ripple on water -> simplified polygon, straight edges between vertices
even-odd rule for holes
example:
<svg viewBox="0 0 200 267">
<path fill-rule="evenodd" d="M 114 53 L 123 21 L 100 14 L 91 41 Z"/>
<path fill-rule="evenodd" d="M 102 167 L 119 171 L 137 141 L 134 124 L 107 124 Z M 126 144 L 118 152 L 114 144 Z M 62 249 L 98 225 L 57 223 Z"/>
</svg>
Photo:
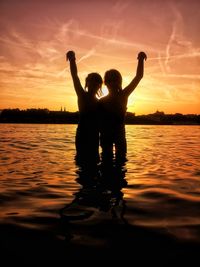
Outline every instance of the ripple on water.
<svg viewBox="0 0 200 267">
<path fill-rule="evenodd" d="M 200 205 L 199 162 L 200 157 L 199 144 L 199 133 L 200 127 L 184 126 L 152 126 L 126 125 L 128 152 L 127 172 L 125 178 L 129 184 L 122 190 L 126 206 L 125 217 L 130 224 L 164 229 L 173 235 L 181 239 L 181 235 L 187 236 L 188 239 L 193 239 L 199 232 Z M 0 127 L 1 138 L 0 142 L 2 155 L 0 162 L 1 171 L 0 175 L 1 205 L 0 212 L 4 221 L 8 220 L 15 224 L 25 224 L 40 227 L 49 226 L 49 222 L 59 215 L 59 209 L 71 202 L 82 187 L 76 181 L 78 175 L 74 160 L 75 150 L 74 141 L 76 129 L 76 125 L 23 125 L 5 124 Z M 104 212 L 102 216 L 111 215 Z"/>
</svg>

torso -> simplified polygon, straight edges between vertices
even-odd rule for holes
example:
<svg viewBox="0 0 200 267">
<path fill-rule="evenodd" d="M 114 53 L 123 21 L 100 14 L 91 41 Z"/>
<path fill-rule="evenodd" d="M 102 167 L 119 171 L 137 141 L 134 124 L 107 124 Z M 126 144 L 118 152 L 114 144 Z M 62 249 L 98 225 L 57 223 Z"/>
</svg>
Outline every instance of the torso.
<svg viewBox="0 0 200 267">
<path fill-rule="evenodd" d="M 110 127 L 108 128 L 114 127 L 114 128 L 123 126 L 127 107 L 127 103 L 128 99 L 123 93 L 123 91 L 121 91 L 115 96 L 107 96 L 102 98 L 99 102 L 100 110 L 101 126 L 106 127 Z"/>
<path fill-rule="evenodd" d="M 80 115 L 80 119 L 79 123 L 82 124 L 92 125 L 97 124 L 98 116 L 98 99 L 95 98 L 90 96 L 86 91 L 84 94 L 78 97 L 78 104 Z"/>
</svg>

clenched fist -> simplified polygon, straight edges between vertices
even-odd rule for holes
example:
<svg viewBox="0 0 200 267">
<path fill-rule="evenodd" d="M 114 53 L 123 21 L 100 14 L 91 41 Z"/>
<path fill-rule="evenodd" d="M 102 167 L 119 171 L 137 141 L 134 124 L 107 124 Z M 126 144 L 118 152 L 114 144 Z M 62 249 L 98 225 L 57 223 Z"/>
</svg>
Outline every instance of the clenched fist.
<svg viewBox="0 0 200 267">
<path fill-rule="evenodd" d="M 140 52 L 138 55 L 137 59 L 140 60 L 147 60 L 147 56 L 144 52 Z"/>
<path fill-rule="evenodd" d="M 75 60 L 75 52 L 73 51 L 68 51 L 66 55 L 66 60 L 72 61 L 70 60 Z"/>
</svg>

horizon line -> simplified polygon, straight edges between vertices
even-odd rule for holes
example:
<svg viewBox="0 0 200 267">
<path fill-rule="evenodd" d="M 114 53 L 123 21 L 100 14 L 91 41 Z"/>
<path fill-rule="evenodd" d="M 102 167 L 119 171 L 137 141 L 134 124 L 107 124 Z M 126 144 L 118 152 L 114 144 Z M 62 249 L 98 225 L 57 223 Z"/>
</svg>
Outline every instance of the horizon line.
<svg viewBox="0 0 200 267">
<path fill-rule="evenodd" d="M 53 110 L 46 108 L 28 108 L 24 109 L 16 108 L 0 108 L 0 112 L 2 112 L 4 110 L 17 110 L 17 109 L 21 111 L 36 110 L 47 110 L 51 112 L 66 112 L 75 113 L 79 113 L 78 109 L 77 111 L 70 111 L 65 109 L 67 108 L 63 107 L 62 109 L 62 106 L 60 110 Z M 128 113 L 135 114 L 135 116 L 151 115 L 155 115 L 156 113 L 162 115 L 160 114 L 167 115 L 174 115 L 178 114 L 185 115 L 195 115 L 199 116 L 200 114 L 200 113 L 183 113 L 179 112 L 171 113 L 166 113 L 163 111 L 156 110 L 155 112 L 151 113 L 141 114 L 137 115 L 135 112 L 127 111 L 125 112 Z"/>
</svg>

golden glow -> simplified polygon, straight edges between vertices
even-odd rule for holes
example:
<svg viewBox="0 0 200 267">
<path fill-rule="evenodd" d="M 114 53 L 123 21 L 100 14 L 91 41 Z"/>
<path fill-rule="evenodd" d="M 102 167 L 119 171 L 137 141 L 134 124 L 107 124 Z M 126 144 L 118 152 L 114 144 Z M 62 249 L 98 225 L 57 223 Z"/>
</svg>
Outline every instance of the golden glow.
<svg viewBox="0 0 200 267">
<path fill-rule="evenodd" d="M 60 110 L 61 106 L 70 111 L 77 111 L 77 101 L 65 56 L 66 51 L 75 50 L 80 78 L 83 85 L 88 72 L 98 72 L 103 76 L 106 70 L 113 68 L 117 69 L 122 73 L 123 81 L 123 87 L 127 85 L 135 75 L 137 63 L 136 57 L 139 51 L 145 51 L 149 57 L 145 64 L 145 73 L 143 79 L 129 99 L 128 110 L 137 114 L 145 114 L 152 113 L 158 110 L 168 113 L 200 113 L 200 59 L 199 14 L 195 11 L 200 10 L 200 1 L 164 1 L 161 5 L 159 0 L 153 1 L 134 1 L 130 0 L 94 1 L 89 2 L 84 0 L 66 1 L 62 0 L 54 1 L 28 1 L 2 0 L 0 6 L 1 29 L 0 46 L 1 51 L 0 62 L 0 109 L 7 108 L 47 108 L 53 110 Z"/>
</svg>

